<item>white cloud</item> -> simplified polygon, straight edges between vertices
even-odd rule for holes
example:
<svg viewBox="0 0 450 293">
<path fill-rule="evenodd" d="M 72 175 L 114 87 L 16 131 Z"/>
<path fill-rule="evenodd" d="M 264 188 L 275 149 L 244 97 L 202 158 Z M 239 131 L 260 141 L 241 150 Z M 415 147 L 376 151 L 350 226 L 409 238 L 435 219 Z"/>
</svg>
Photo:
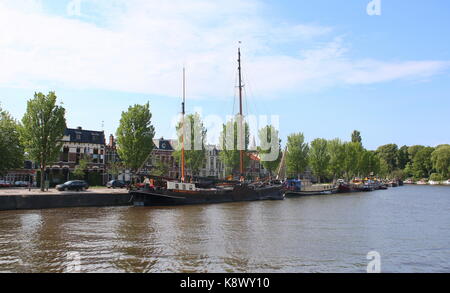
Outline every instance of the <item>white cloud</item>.
<svg viewBox="0 0 450 293">
<path fill-rule="evenodd" d="M 235 0 L 199 1 L 175 0 L 168 1 L 126 0 L 104 0 L 82 1 L 82 18 L 51 15 L 45 12 L 45 5 L 36 0 L 27 1 L 4 1 L 0 5 L 0 86 L 26 87 L 53 84 L 76 88 L 116 90 L 170 96 L 180 96 L 181 69 L 184 64 L 188 71 L 188 92 L 191 97 L 228 97 L 233 94 L 236 65 L 236 47 L 239 40 L 244 42 L 244 68 L 254 90 L 264 96 L 274 96 L 288 92 L 296 92 L 345 84 L 371 84 L 407 78 L 420 78 L 432 76 L 449 67 L 449 62 L 433 61 L 416 61 L 390 62 L 374 60 L 353 60 L 349 57 L 343 40 L 332 35 L 334 29 L 314 24 L 277 24 L 263 18 L 261 12 L 266 8 L 256 0 L 239 1 Z M 280 53 L 279 46 L 297 49 L 298 54 L 291 53 Z M 310 49 L 301 51 L 307 44 Z"/>
</svg>

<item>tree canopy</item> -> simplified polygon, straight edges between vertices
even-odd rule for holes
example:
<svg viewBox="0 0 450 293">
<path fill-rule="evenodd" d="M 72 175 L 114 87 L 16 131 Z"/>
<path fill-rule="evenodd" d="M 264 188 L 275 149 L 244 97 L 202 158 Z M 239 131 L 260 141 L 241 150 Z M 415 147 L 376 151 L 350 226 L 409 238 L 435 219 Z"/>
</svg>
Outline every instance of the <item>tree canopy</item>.
<svg viewBox="0 0 450 293">
<path fill-rule="evenodd" d="M 20 133 L 21 141 L 31 160 L 39 162 L 41 171 L 41 191 L 44 191 L 44 172 L 47 165 L 57 160 L 63 144 L 62 140 L 66 128 L 65 109 L 61 106 L 56 105 L 57 97 L 55 92 L 51 92 L 47 95 L 40 93 L 35 93 L 34 98 L 27 102 L 27 109 L 22 121 L 22 125 L 20 128 Z"/>
<path fill-rule="evenodd" d="M 155 134 L 155 130 L 151 121 L 152 116 L 149 103 L 145 103 L 147 104 L 130 106 L 127 111 L 122 112 L 119 126 L 116 132 L 117 140 L 117 151 L 124 165 L 134 171 L 137 171 L 146 161 L 154 147 L 153 140 Z"/>
<path fill-rule="evenodd" d="M 328 144 L 327 140 L 318 138 L 311 142 L 311 146 L 309 154 L 309 161 L 313 174 L 318 178 L 319 184 L 321 181 L 326 175 L 327 177 L 330 160 L 330 156 L 328 152 L 327 144 Z"/>
<path fill-rule="evenodd" d="M 185 154 L 185 167 L 191 171 L 191 175 L 198 175 L 203 165 L 206 158 L 206 137 L 207 131 L 203 124 L 199 113 L 187 115 L 184 119 L 184 130 L 183 132 L 182 121 L 179 122 L 176 128 L 178 135 L 178 139 L 179 143 L 177 149 L 174 153 L 174 156 L 180 165 L 181 162 L 181 142 L 184 138 Z"/>
<path fill-rule="evenodd" d="M 4 111 L 0 108 L 0 175 L 3 175 L 9 170 L 23 166 L 24 155 L 24 151 L 20 141 L 19 129 L 19 125 L 17 121 L 12 118 L 8 112 Z"/>
<path fill-rule="evenodd" d="M 308 143 L 306 143 L 303 133 L 295 133 L 288 136 L 287 141 L 287 152 L 285 157 L 286 161 L 287 172 L 288 176 L 297 177 L 305 171 L 308 165 L 308 161 L 309 147 Z"/>
<path fill-rule="evenodd" d="M 219 143 L 220 152 L 219 155 L 220 160 L 224 163 L 226 170 L 228 174 L 233 174 L 239 171 L 240 161 L 240 147 L 238 133 L 240 132 L 238 125 L 238 119 L 234 119 L 229 121 L 223 125 Z M 245 122 L 243 132 L 243 143 L 246 144 L 242 147 L 246 152 L 248 149 L 250 134 L 249 127 L 248 123 Z M 250 161 L 249 156 L 244 156 L 244 169 L 249 165 Z"/>
<path fill-rule="evenodd" d="M 258 134 L 261 145 L 258 149 L 261 158 L 261 162 L 264 167 L 268 170 L 270 175 L 272 176 L 273 172 L 277 170 L 281 160 L 281 141 L 279 138 L 279 132 L 275 127 L 271 125 L 267 125 L 267 126 L 261 129 Z"/>
</svg>

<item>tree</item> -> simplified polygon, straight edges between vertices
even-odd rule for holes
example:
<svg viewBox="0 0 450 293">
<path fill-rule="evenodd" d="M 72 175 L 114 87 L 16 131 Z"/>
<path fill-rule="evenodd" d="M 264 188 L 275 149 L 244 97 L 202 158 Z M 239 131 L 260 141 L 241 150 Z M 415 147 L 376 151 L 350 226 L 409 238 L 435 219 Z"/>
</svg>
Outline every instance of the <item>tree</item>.
<svg viewBox="0 0 450 293">
<path fill-rule="evenodd" d="M 287 151 L 285 159 L 286 161 L 287 172 L 289 176 L 294 176 L 298 178 L 305 170 L 308 165 L 308 161 L 309 145 L 305 141 L 303 133 L 295 133 L 288 136 L 287 143 Z"/>
<path fill-rule="evenodd" d="M 383 158 L 388 165 L 389 171 L 389 173 L 397 169 L 398 155 L 398 146 L 395 144 L 388 144 L 379 147 L 376 152 L 380 158 Z"/>
<path fill-rule="evenodd" d="M 433 170 L 433 166 L 431 158 L 431 156 L 435 149 L 432 147 L 424 147 L 419 150 L 415 155 L 412 166 L 412 169 L 414 177 L 418 179 L 423 178 L 427 178 L 431 175 Z"/>
<path fill-rule="evenodd" d="M 413 145 L 415 146 L 410 146 L 408 149 L 409 161 L 412 162 L 414 161 L 415 156 L 417 153 L 419 151 L 424 148 L 425 148 L 425 146 L 419 145 Z"/>
<path fill-rule="evenodd" d="M 207 131 L 202 122 L 199 114 L 196 113 L 185 116 L 184 131 L 183 133 L 182 123 L 180 121 L 176 128 L 180 143 L 184 139 L 185 155 L 185 164 L 186 168 L 190 170 L 194 176 L 199 174 L 200 171 L 206 158 L 206 147 L 205 149 L 206 137 Z M 181 144 L 179 143 L 177 149 L 173 155 L 180 165 L 181 163 Z"/>
<path fill-rule="evenodd" d="M 8 170 L 16 168 L 23 166 L 24 152 L 23 148 L 20 142 L 19 128 L 19 124 L 12 118 L 8 112 L 4 111 L 0 108 L 0 175 L 4 175 Z"/>
<path fill-rule="evenodd" d="M 46 166 L 57 159 L 63 144 L 62 140 L 66 128 L 65 109 L 61 106 L 56 105 L 57 96 L 54 92 L 50 92 L 47 96 L 41 93 L 35 93 L 34 98 L 27 102 L 27 109 L 22 121 L 22 125 L 20 128 L 20 133 L 21 141 L 24 146 L 26 151 L 31 159 L 39 163 L 40 167 L 40 173 L 41 191 L 44 191 L 44 176 Z"/>
<path fill-rule="evenodd" d="M 347 142 L 343 144 L 345 154 L 345 158 L 343 163 L 345 176 L 347 180 L 360 174 L 360 169 L 359 171 L 360 166 L 360 161 L 361 155 L 364 150 L 361 144 L 357 142 Z"/>
<path fill-rule="evenodd" d="M 357 175 L 358 174 L 363 177 L 369 176 L 372 171 L 372 165 L 371 167 L 372 160 L 372 156 L 371 152 L 364 149 L 360 152 L 359 156 L 358 161 Z"/>
<path fill-rule="evenodd" d="M 112 175 L 114 180 L 116 178 L 124 168 L 122 163 L 118 161 L 113 162 L 113 161 L 109 163 L 108 164 L 108 173 Z"/>
<path fill-rule="evenodd" d="M 277 170 L 281 160 L 281 141 L 279 138 L 279 132 L 272 125 L 268 125 L 261 129 L 258 134 L 259 135 L 259 139 L 261 143 L 261 147 L 258 147 L 258 151 L 261 157 L 261 162 L 265 169 L 269 171 L 270 176 L 272 176 L 273 172 Z"/>
<path fill-rule="evenodd" d="M 341 140 L 337 138 L 336 139 L 330 140 L 327 145 L 328 149 L 328 153 L 330 157 L 329 168 L 329 172 L 333 177 L 335 179 L 341 178 L 344 174 L 344 170 L 345 152 L 344 146 Z"/>
<path fill-rule="evenodd" d="M 157 176 L 166 176 L 166 175 L 169 171 L 169 166 L 161 161 L 157 161 L 154 169 L 152 169 L 151 174 Z"/>
<path fill-rule="evenodd" d="M 431 159 L 433 167 L 443 178 L 450 178 L 450 145 L 441 145 L 436 148 L 431 155 Z"/>
<path fill-rule="evenodd" d="M 152 115 L 150 111 L 149 103 L 145 103 L 147 104 L 130 106 L 127 111 L 122 113 L 119 126 L 116 132 L 117 140 L 117 151 L 124 165 L 128 168 L 135 172 L 144 164 L 154 147 L 153 140 L 155 134 L 155 130 L 151 122 Z"/>
<path fill-rule="evenodd" d="M 408 146 L 404 145 L 406 146 L 402 146 L 398 151 L 397 162 L 397 167 L 400 169 L 404 169 L 406 166 L 410 161 L 408 150 L 409 150 Z"/>
<path fill-rule="evenodd" d="M 385 178 L 389 175 L 389 164 L 385 161 L 386 160 L 382 158 L 378 156 L 377 156 L 379 159 L 379 171 L 378 175 Z"/>
<path fill-rule="evenodd" d="M 321 181 L 321 179 L 328 175 L 328 171 L 329 166 L 330 158 L 329 154 L 327 150 L 327 140 L 318 138 L 311 142 L 311 148 L 309 154 L 309 161 L 313 174 L 318 178 L 319 184 Z"/>
<path fill-rule="evenodd" d="M 235 173 L 239 169 L 240 165 L 240 154 L 238 136 L 239 129 L 238 128 L 238 119 L 234 119 L 229 121 L 223 125 L 222 131 L 220 135 L 220 139 L 219 146 L 221 150 L 219 154 L 220 161 L 224 163 L 227 172 L 231 173 Z M 249 143 L 250 135 L 249 127 L 248 123 L 244 123 L 243 136 L 245 139 L 243 148 L 247 151 Z M 249 156 L 244 156 L 244 170 L 250 162 Z"/>
<path fill-rule="evenodd" d="M 85 170 L 87 170 L 88 166 L 88 165 L 90 161 L 87 157 L 83 157 L 79 162 L 79 163 L 75 168 L 73 173 L 76 179 L 82 180 L 84 179 L 86 175 Z"/>
<path fill-rule="evenodd" d="M 441 174 L 435 173 L 433 173 L 431 174 L 429 179 L 432 181 L 440 182 L 440 181 L 444 180 L 444 178 Z"/>
<path fill-rule="evenodd" d="M 351 137 L 351 142 L 354 142 L 362 144 L 362 140 L 361 133 L 359 131 L 355 130 L 354 130 Z"/>
</svg>

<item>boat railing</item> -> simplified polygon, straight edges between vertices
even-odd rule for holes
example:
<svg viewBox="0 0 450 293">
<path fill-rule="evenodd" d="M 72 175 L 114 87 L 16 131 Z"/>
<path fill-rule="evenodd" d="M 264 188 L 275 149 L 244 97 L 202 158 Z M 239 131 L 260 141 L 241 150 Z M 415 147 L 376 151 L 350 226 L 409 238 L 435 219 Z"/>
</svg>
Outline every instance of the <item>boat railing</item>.
<svg viewBox="0 0 450 293">
<path fill-rule="evenodd" d="M 325 191 L 330 190 L 336 188 L 336 186 L 332 184 L 323 184 L 319 185 L 312 185 L 302 186 L 302 190 L 307 191 Z"/>
</svg>

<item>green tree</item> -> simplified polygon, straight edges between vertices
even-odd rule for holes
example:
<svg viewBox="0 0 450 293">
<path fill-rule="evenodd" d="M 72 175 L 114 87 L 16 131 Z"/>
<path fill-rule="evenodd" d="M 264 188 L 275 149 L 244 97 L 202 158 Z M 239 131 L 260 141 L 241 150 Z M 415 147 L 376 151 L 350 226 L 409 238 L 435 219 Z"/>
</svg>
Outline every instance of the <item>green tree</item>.
<svg viewBox="0 0 450 293">
<path fill-rule="evenodd" d="M 222 131 L 220 135 L 220 151 L 219 155 L 220 161 L 224 163 L 226 170 L 227 174 L 234 174 L 239 171 L 240 163 L 240 150 L 238 138 L 238 131 L 239 133 L 238 124 L 238 120 L 234 119 L 229 121 L 223 125 Z M 244 146 L 245 151 L 248 151 L 248 148 L 250 136 L 249 125 L 245 122 L 244 127 L 243 135 L 245 139 Z M 250 161 L 249 156 L 244 156 L 244 169 L 249 165 Z"/>
<path fill-rule="evenodd" d="M 450 178 L 450 145 L 441 145 L 436 148 L 431 155 L 431 159 L 433 167 L 442 177 L 446 178 Z"/>
<path fill-rule="evenodd" d="M 117 178 L 121 171 L 124 170 L 124 167 L 122 163 L 117 161 L 116 162 L 112 162 L 108 163 L 107 169 L 108 167 L 108 173 L 112 175 L 114 180 L 116 178 Z"/>
<path fill-rule="evenodd" d="M 343 144 L 341 140 L 337 138 L 332 140 L 328 141 L 327 148 L 328 146 L 328 153 L 330 157 L 329 168 L 329 172 L 333 177 L 335 179 L 343 178 L 342 177 L 344 174 L 345 149 Z"/>
<path fill-rule="evenodd" d="M 400 169 L 404 169 L 409 162 L 410 162 L 409 153 L 408 154 L 409 147 L 405 145 L 406 146 L 402 146 L 398 151 L 397 162 L 397 167 Z"/>
<path fill-rule="evenodd" d="M 394 170 L 390 175 L 390 178 L 397 180 L 404 180 L 405 178 L 405 173 L 400 169 L 396 169 L 398 170 Z"/>
<path fill-rule="evenodd" d="M 359 155 L 358 161 L 358 165 L 357 174 L 363 177 L 371 176 L 370 175 L 370 173 L 373 172 L 372 167 L 372 154 L 369 150 L 362 149 Z"/>
<path fill-rule="evenodd" d="M 299 178 L 300 174 L 304 172 L 308 165 L 308 161 L 309 145 L 305 141 L 303 133 L 295 133 L 288 136 L 287 141 L 287 152 L 285 157 L 288 176 L 295 177 Z"/>
<path fill-rule="evenodd" d="M 408 147 L 409 162 L 410 160 L 411 164 L 414 160 L 415 156 L 417 153 L 418 152 L 424 148 L 425 148 L 425 146 L 419 145 L 416 145 Z"/>
<path fill-rule="evenodd" d="M 86 173 L 85 171 L 88 169 L 88 165 L 90 162 L 91 161 L 87 158 L 89 157 L 83 157 L 79 162 L 79 163 L 75 168 L 73 173 L 76 179 L 81 180 L 85 179 Z"/>
<path fill-rule="evenodd" d="M 150 111 L 150 106 L 148 102 L 147 104 L 130 106 L 127 111 L 122 113 L 119 126 L 116 132 L 117 139 L 118 153 L 124 165 L 128 168 L 135 172 L 144 164 L 154 147 L 153 140 L 155 134 L 155 130 L 151 122 L 152 115 Z"/>
<path fill-rule="evenodd" d="M 362 140 L 361 133 L 359 131 L 355 130 L 354 130 L 351 136 L 351 142 L 354 142 L 362 144 Z"/>
<path fill-rule="evenodd" d="M 156 166 L 152 169 L 151 174 L 157 176 L 166 176 L 169 171 L 169 166 L 161 161 L 157 161 L 156 164 Z"/>
<path fill-rule="evenodd" d="M 281 159 L 281 141 L 279 138 L 279 132 L 272 125 L 268 125 L 261 129 L 258 134 L 259 135 L 259 139 L 262 145 L 261 147 L 258 147 L 258 151 L 261 157 L 261 162 L 265 169 L 269 171 L 270 176 L 272 176 L 274 171 L 276 171 L 280 163 Z"/>
<path fill-rule="evenodd" d="M 413 162 L 412 167 L 413 174 L 416 179 L 424 178 L 428 178 L 433 172 L 433 164 L 431 159 L 432 153 L 436 150 L 432 147 L 425 147 L 423 148 L 422 148 L 415 154 Z"/>
<path fill-rule="evenodd" d="M 183 131 L 182 124 L 183 123 L 179 122 L 176 128 L 178 135 L 178 141 L 181 142 L 184 138 L 185 156 L 185 165 L 186 169 L 190 170 L 193 176 L 198 175 L 201 169 L 206 158 L 206 147 L 205 149 L 206 137 L 207 131 L 202 122 L 199 114 L 195 113 L 186 116 L 184 120 L 184 133 Z M 174 153 L 174 156 L 178 163 L 181 164 L 181 143 L 179 143 L 177 149 Z"/>
<path fill-rule="evenodd" d="M 433 173 L 431 174 L 429 179 L 432 181 L 440 182 L 440 181 L 444 180 L 444 178 L 441 174 L 435 173 Z"/>
<path fill-rule="evenodd" d="M 20 141 L 19 128 L 19 124 L 12 118 L 8 112 L 4 111 L 0 108 L 0 175 L 4 175 L 8 170 L 16 168 L 23 166 L 24 158 L 24 151 Z"/>
<path fill-rule="evenodd" d="M 406 178 L 413 177 L 414 175 L 413 171 L 412 162 L 408 162 L 403 170 L 404 176 Z"/>
<path fill-rule="evenodd" d="M 389 173 L 397 169 L 398 155 L 398 146 L 395 144 L 388 144 L 386 145 L 380 146 L 376 151 L 379 157 L 385 160 L 385 161 L 388 165 L 389 171 Z"/>
<path fill-rule="evenodd" d="M 56 161 L 63 145 L 62 139 L 66 128 L 65 109 L 61 106 L 56 105 L 57 97 L 54 92 L 50 92 L 47 96 L 41 93 L 35 93 L 34 98 L 27 102 L 27 109 L 22 121 L 22 127 L 20 127 L 20 137 L 26 151 L 31 159 L 39 163 L 40 167 L 40 173 L 41 191 L 44 191 L 44 177 L 46 165 Z"/>
<path fill-rule="evenodd" d="M 309 154 L 309 163 L 311 167 L 312 172 L 318 178 L 319 184 L 322 179 L 328 175 L 328 173 L 330 158 L 327 147 L 327 140 L 318 138 L 311 142 L 311 146 Z"/>
<path fill-rule="evenodd" d="M 379 159 L 379 170 L 378 175 L 385 178 L 389 175 L 390 172 L 389 169 L 390 168 L 388 163 L 385 160 L 385 159 L 378 156 L 377 156 Z"/>
<path fill-rule="evenodd" d="M 361 154 L 362 154 L 364 150 L 361 144 L 357 142 L 347 142 L 342 146 L 344 147 L 345 157 L 343 164 L 343 168 L 345 176 L 347 180 L 360 174 L 360 166 Z"/>
</svg>

